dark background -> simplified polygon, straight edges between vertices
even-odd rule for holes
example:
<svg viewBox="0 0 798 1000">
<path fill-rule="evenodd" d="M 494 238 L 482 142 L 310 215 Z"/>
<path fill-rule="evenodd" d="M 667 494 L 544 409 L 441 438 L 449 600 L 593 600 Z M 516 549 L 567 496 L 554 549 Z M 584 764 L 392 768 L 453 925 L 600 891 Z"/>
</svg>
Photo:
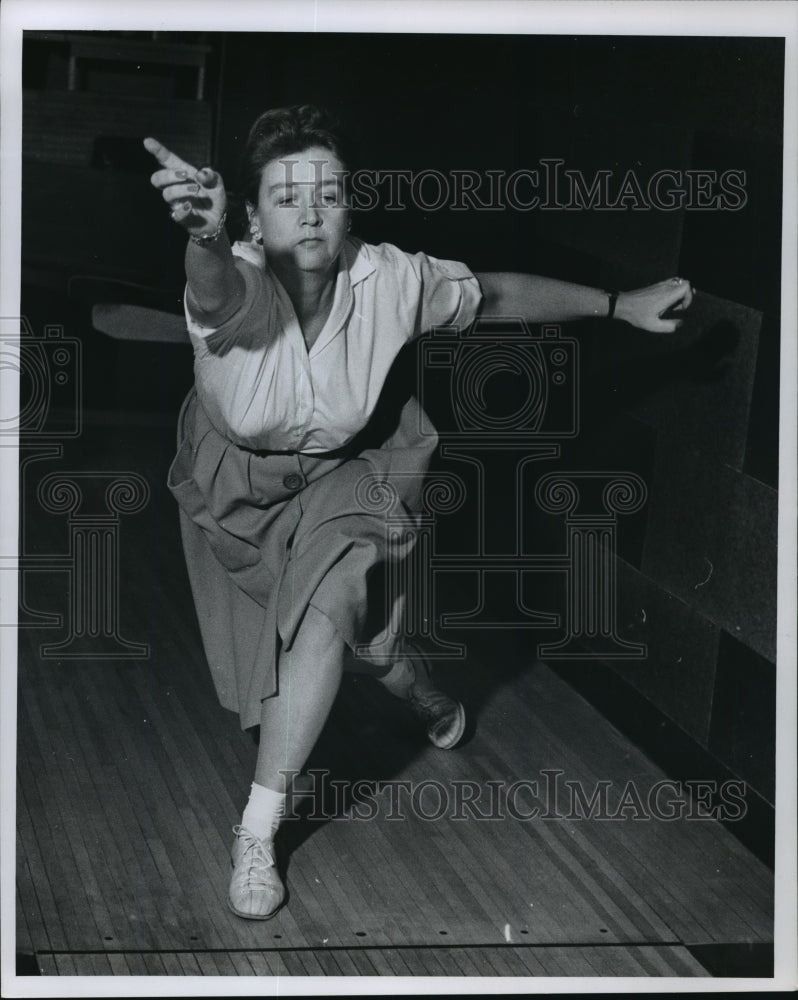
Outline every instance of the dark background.
<svg viewBox="0 0 798 1000">
<path fill-rule="evenodd" d="M 114 341 L 92 329 L 91 308 L 97 301 L 132 302 L 181 313 L 183 236 L 147 182 L 152 166 L 139 143 L 152 133 L 187 158 L 215 164 L 231 182 L 248 125 L 264 108 L 311 101 L 331 107 L 358 144 L 360 167 L 385 170 L 504 170 L 535 167 L 541 157 L 561 157 L 570 168 L 648 175 L 659 169 L 746 170 L 748 202 L 742 211 L 532 211 L 468 212 L 377 209 L 354 218 L 357 236 L 467 262 L 473 269 L 535 271 L 600 287 L 630 288 L 681 273 L 699 290 L 693 314 L 680 335 L 663 339 L 604 322 L 574 324 L 567 330 L 580 342 L 582 429 L 556 462 L 536 462 L 536 474 L 559 469 L 629 470 L 643 477 L 650 497 L 642 511 L 618 522 L 619 627 L 627 639 L 648 644 L 646 661 L 580 659 L 557 665 L 560 672 L 676 776 L 746 780 L 753 825 L 736 827 L 764 857 L 771 857 L 774 749 L 783 44 L 780 39 L 257 34 L 85 34 L 103 44 L 74 60 L 75 90 L 67 85 L 76 36 L 27 32 L 24 50 L 22 310 L 35 329 L 58 322 L 83 343 L 83 404 L 87 415 L 127 414 L 131 420 L 165 417 L 165 442 L 183 395 L 191 383 L 191 351 L 188 345 Z M 562 580 L 528 577 L 526 602 L 540 610 L 563 613 Z M 563 551 L 563 525 L 540 517 L 529 522 L 528 551 Z M 502 503 L 506 469 L 497 468 L 485 482 L 486 503 Z M 526 657 L 554 633 L 519 631 L 518 646 Z M 197 66 L 174 64 L 187 53 L 205 64 L 203 100 L 196 100 Z M 449 531 L 465 530 L 469 508 Z M 435 419 L 446 425 L 445 399 Z M 509 381 L 495 396 L 518 390 Z"/>
</svg>

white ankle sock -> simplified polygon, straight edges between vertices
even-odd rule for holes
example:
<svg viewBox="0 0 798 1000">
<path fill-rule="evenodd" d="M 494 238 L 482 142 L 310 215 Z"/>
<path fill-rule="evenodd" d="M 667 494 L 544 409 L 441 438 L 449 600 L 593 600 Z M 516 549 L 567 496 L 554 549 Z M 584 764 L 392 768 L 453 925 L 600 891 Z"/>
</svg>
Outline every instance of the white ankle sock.
<svg viewBox="0 0 798 1000">
<path fill-rule="evenodd" d="M 407 700 L 410 696 L 410 691 L 415 679 L 415 672 L 413 664 L 408 658 L 403 658 L 393 663 L 388 673 L 376 679 L 394 696 Z"/>
<path fill-rule="evenodd" d="M 242 816 L 241 825 L 261 840 L 271 840 L 276 832 L 285 810 L 286 794 L 278 792 L 253 782 L 249 799 Z"/>
</svg>

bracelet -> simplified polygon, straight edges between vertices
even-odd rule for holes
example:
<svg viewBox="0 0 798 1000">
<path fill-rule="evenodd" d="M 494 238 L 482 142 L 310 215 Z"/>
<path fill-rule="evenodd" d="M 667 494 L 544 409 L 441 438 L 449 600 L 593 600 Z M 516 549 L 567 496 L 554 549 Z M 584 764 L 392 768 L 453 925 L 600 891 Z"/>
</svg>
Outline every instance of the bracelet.
<svg viewBox="0 0 798 1000">
<path fill-rule="evenodd" d="M 619 296 L 619 292 L 615 290 L 609 290 L 605 291 L 609 298 L 608 310 L 606 318 L 611 319 L 614 317 L 617 301 Z"/>
<path fill-rule="evenodd" d="M 212 233 L 198 236 L 190 234 L 190 239 L 196 244 L 201 247 L 206 247 L 214 243 L 219 237 L 223 231 L 228 212 L 224 211 L 220 219 L 217 229 Z"/>
</svg>

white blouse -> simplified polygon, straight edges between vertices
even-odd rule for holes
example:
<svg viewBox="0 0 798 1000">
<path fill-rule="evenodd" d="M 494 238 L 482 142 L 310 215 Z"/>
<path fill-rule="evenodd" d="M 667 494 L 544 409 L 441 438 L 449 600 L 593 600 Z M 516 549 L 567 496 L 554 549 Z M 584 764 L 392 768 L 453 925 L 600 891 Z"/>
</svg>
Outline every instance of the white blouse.
<svg viewBox="0 0 798 1000">
<path fill-rule="evenodd" d="M 367 422 L 374 409 L 391 365 L 405 342 L 436 326 L 464 327 L 473 322 L 483 294 L 473 273 L 462 263 L 440 260 L 422 253 L 408 254 L 389 244 L 369 245 L 349 237 L 339 257 L 333 305 L 325 325 L 309 352 L 289 297 L 267 263 L 258 244 L 238 242 L 233 247 L 236 263 L 245 280 L 246 294 L 242 307 L 218 328 L 204 326 L 186 310 L 187 325 L 195 353 L 194 368 L 198 397 L 216 429 L 238 445 L 254 450 L 324 452 L 345 446 Z"/>
</svg>

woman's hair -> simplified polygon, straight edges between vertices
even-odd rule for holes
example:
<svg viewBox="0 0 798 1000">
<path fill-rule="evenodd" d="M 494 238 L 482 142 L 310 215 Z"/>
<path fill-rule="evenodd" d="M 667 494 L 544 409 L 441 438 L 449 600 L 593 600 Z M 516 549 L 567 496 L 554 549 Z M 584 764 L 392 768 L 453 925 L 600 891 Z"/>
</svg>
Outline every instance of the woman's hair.
<svg viewBox="0 0 798 1000">
<path fill-rule="evenodd" d="M 342 134 L 337 120 L 327 111 L 312 105 L 297 105 L 285 108 L 272 109 L 261 114 L 251 127 L 240 167 L 239 192 L 248 203 L 257 205 L 263 168 L 271 161 L 290 154 L 302 152 L 313 146 L 324 147 L 333 153 L 347 169 L 350 164 L 350 152 L 349 143 Z"/>
</svg>

